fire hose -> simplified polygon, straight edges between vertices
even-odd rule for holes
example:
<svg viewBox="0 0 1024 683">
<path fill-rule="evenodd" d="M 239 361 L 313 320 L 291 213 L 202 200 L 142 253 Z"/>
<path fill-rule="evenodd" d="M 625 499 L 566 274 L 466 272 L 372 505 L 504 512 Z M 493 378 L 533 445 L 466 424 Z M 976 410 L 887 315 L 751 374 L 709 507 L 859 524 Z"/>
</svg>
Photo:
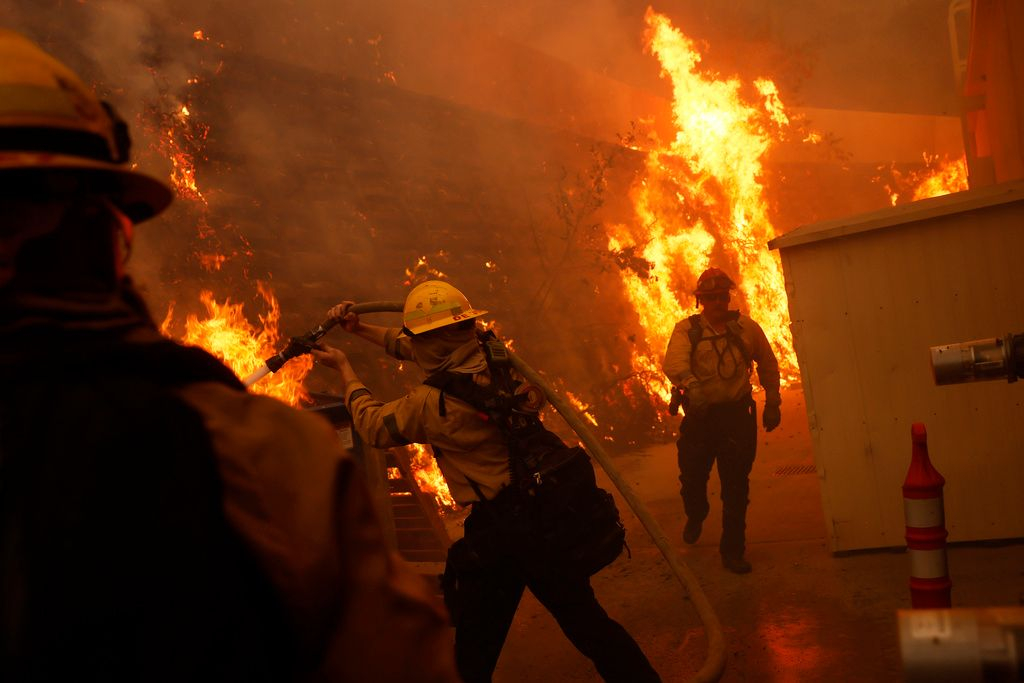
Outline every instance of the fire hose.
<svg viewBox="0 0 1024 683">
<path fill-rule="evenodd" d="M 242 380 L 245 386 L 249 387 L 268 375 L 276 372 L 289 360 L 309 352 L 331 329 L 337 325 L 339 321 L 328 319 L 304 335 L 290 338 L 289 342 L 284 350 L 267 359 L 262 366 Z M 392 302 L 366 302 L 353 305 L 350 310 L 357 314 L 377 312 L 401 312 L 404 304 Z"/>
<path fill-rule="evenodd" d="M 671 549 L 667 536 L 629 485 L 613 465 L 609 456 L 574 408 L 557 394 L 547 381 L 509 349 L 508 354 L 515 368 L 529 381 L 541 388 L 550 403 L 579 437 L 591 455 L 600 465 L 627 503 L 659 550 L 695 607 L 702 622 L 708 639 L 708 652 L 702 668 L 689 680 L 695 683 L 711 683 L 719 680 L 724 670 L 725 662 L 725 645 L 723 632 L 718 618 L 692 570 Z M 337 322 L 329 320 L 321 324 L 305 335 L 291 338 L 285 350 L 267 360 L 264 366 L 242 381 L 249 387 L 266 375 L 276 371 L 288 360 L 309 351 Z M 379 301 L 356 304 L 349 309 L 358 314 L 378 312 L 402 312 L 404 303 Z"/>
</svg>

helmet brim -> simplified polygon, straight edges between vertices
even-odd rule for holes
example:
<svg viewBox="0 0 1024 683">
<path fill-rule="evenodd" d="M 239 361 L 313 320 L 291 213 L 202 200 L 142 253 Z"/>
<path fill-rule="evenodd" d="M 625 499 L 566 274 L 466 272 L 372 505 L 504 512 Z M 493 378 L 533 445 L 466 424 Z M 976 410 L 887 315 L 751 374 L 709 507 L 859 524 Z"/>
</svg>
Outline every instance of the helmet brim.
<svg viewBox="0 0 1024 683">
<path fill-rule="evenodd" d="M 135 223 L 140 223 L 157 215 L 166 209 L 174 199 L 174 193 L 165 183 L 153 177 L 119 165 L 70 155 L 32 152 L 0 152 L 0 176 L 5 177 L 16 175 L 24 176 L 58 170 L 104 175 L 113 181 L 110 201 Z"/>
<path fill-rule="evenodd" d="M 453 316 L 443 317 L 435 320 L 431 320 L 419 325 L 414 322 L 406 322 L 405 326 L 412 334 L 417 335 L 460 322 L 476 318 L 486 314 L 489 311 L 481 310 L 471 309 Z"/>
</svg>

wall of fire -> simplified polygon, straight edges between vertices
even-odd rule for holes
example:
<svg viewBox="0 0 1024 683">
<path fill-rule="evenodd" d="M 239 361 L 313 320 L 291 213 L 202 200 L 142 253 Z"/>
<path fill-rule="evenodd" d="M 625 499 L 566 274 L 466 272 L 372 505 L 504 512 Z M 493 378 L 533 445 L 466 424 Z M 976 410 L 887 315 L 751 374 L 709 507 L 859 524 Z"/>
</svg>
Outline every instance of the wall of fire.
<svg viewBox="0 0 1024 683">
<path fill-rule="evenodd" d="M 464 288 L 476 305 L 488 308 L 530 363 L 563 380 L 593 410 L 602 432 L 623 447 L 669 436 L 674 429 L 659 400 L 650 400 L 630 377 L 631 347 L 643 334 L 616 272 L 622 264 L 606 252 L 602 225 L 636 220 L 630 198 L 643 157 L 615 142 L 634 122 L 670 137 L 670 108 L 655 59 L 641 50 L 643 2 L 625 23 L 615 16 L 604 73 L 551 55 L 566 49 L 550 43 L 557 36 L 589 41 L 570 7 L 557 26 L 538 14 L 549 35 L 546 53 L 509 34 L 488 15 L 469 21 L 473 3 L 449 15 L 416 2 L 313 2 L 272 4 L 243 19 L 227 5 L 194 2 L 74 3 L 49 0 L 13 10 L 35 24 L 35 35 L 132 116 L 141 165 L 159 172 L 168 165 L 170 139 L 191 154 L 200 200 L 186 191 L 167 216 L 141 229 L 133 264 L 159 321 L 173 300 L 178 322 L 186 313 L 202 313 L 197 294 L 203 288 L 245 303 L 250 318 L 262 308 L 253 281 L 268 279 L 281 304 L 284 335 L 308 330 L 338 298 L 401 298 L 408 279 L 439 271 Z M 938 109 L 920 105 L 935 79 L 918 79 L 896 88 L 873 77 L 888 51 L 866 50 L 870 63 L 836 60 L 806 89 L 805 111 L 829 141 L 813 149 L 779 147 L 765 162 L 766 199 L 777 229 L 876 208 L 889 200 L 877 178 L 881 166 L 920 167 L 920 152 L 959 152 Z M 711 3 L 684 3 L 673 11 L 719 49 L 707 56 L 709 70 L 741 70 L 748 79 L 778 71 L 795 87 L 808 68 L 792 50 L 809 7 L 749 4 L 739 18 Z M 869 28 L 878 14 L 890 36 L 902 23 L 921 34 L 925 2 L 910 3 L 893 14 L 880 1 L 861 11 L 838 6 L 838 17 L 856 21 L 856 33 L 833 23 L 828 30 L 859 36 L 853 43 L 895 45 Z M 417 379 L 355 344 L 350 348 L 383 396 L 396 395 Z M 913 48 L 900 74 L 919 70 L 918 57 L 946 53 L 945 46 L 930 51 Z M 331 388 L 332 378 L 315 372 L 308 381 L 312 389 Z M 575 47 L 601 53 L 602 45 Z"/>
<path fill-rule="evenodd" d="M 340 75 L 263 56 L 217 51 L 217 77 L 197 92 L 192 104 L 213 125 L 196 168 L 209 203 L 178 202 L 161 226 L 150 230 L 135 259 L 158 317 L 172 299 L 185 310 L 201 286 L 213 286 L 220 295 L 249 296 L 253 277 L 269 273 L 283 312 L 281 327 L 286 334 L 300 333 L 319 321 L 328 306 L 346 297 L 358 300 L 402 299 L 408 279 L 441 272 L 464 289 L 476 305 L 490 309 L 502 332 L 532 364 L 565 382 L 591 408 L 601 430 L 623 447 L 669 436 L 675 428 L 662 406 L 629 379 L 632 345 L 643 332 L 623 293 L 616 260 L 607 252 L 602 224 L 634 220 L 629 195 L 643 161 L 640 153 L 587 134 L 599 125 L 592 118 L 578 125 L 533 114 L 542 108 L 521 102 L 514 112 L 496 113 L 497 104 L 478 103 L 479 108 L 412 91 L 390 82 Z M 885 196 L 873 179 L 881 161 L 865 140 L 888 136 L 893 160 L 909 165 L 922 149 L 955 149 L 944 118 L 816 110 L 812 115 L 851 142 L 838 160 L 836 148 L 783 154 L 766 164 L 776 224 L 783 227 L 878 206 Z M 539 99 L 554 90 L 571 92 L 584 112 L 617 87 L 616 100 L 628 100 L 622 89 L 534 53 L 528 54 L 548 82 L 532 96 Z M 358 344 L 348 347 L 385 397 L 397 395 L 418 379 Z M 505 44 L 508 55 L 490 60 L 494 80 L 521 78 L 521 48 Z M 211 248 L 232 256 L 213 273 L 198 256 Z M 315 373 L 308 382 L 313 390 L 333 390 L 332 377 Z M 214 245 L 191 226 L 213 225 Z M 653 105 L 649 96 L 635 102 L 636 111 Z M 858 142 L 866 123 L 875 133 Z M 182 248 L 182 234 L 192 235 L 189 247 Z M 202 42 L 185 49 L 213 50 Z"/>
</svg>

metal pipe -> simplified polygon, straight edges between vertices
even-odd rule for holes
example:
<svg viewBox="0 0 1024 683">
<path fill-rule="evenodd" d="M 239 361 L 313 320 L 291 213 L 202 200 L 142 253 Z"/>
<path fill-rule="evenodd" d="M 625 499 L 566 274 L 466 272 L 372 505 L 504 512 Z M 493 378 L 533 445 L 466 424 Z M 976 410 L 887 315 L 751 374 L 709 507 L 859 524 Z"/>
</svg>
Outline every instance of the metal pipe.
<svg viewBox="0 0 1024 683">
<path fill-rule="evenodd" d="M 987 380 L 1005 379 L 1012 384 L 1024 373 L 1024 334 L 1015 334 L 1009 333 L 1003 337 L 984 339 L 932 347 L 930 349 L 934 380 L 937 385 L 944 385 Z"/>
</svg>

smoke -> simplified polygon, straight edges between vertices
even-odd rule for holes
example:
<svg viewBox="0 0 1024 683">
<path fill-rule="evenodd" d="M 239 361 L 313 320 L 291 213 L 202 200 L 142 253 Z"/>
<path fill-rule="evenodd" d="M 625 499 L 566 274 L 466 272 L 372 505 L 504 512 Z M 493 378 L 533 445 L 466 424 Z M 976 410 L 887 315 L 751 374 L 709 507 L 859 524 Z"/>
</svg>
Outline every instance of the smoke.
<svg viewBox="0 0 1024 683">
<path fill-rule="evenodd" d="M 176 318 L 199 310 L 198 291 L 207 289 L 261 311 L 255 280 L 268 281 L 282 303 L 284 334 L 298 334 L 318 323 L 329 306 L 341 300 L 402 299 L 410 270 L 421 257 L 463 289 L 476 306 L 489 309 L 528 360 L 562 377 L 589 403 L 615 392 L 628 361 L 630 336 L 642 335 L 618 285 L 616 266 L 601 256 L 600 224 L 632 220 L 628 192 L 642 157 L 616 145 L 632 123 L 669 135 L 668 89 L 656 60 L 642 49 L 644 3 L 633 0 L 445 0 L 269 0 L 257 3 L 234 0 L 0 0 L 0 22 L 30 36 L 92 83 L 132 124 L 137 160 L 146 171 L 169 178 L 168 129 L 195 164 L 195 180 L 206 202 L 180 198 L 167 214 L 139 228 L 132 266 L 158 319 L 174 300 Z M 805 0 L 783 3 L 666 0 L 655 7 L 707 46 L 704 65 L 712 71 L 774 77 L 786 99 L 808 106 L 936 113 L 946 107 L 940 94 L 949 73 L 942 30 L 945 10 L 922 0 L 871 0 L 862 4 Z M 842 205 L 794 183 L 789 195 L 798 217 L 823 218 L 875 200 L 846 191 Z M 219 271 L 206 268 L 196 254 L 217 252 L 226 258 Z M 362 367 L 378 368 L 375 355 L 353 348 Z M 590 170 L 596 159 L 602 167 L 600 194 Z M 819 169 L 789 175 L 813 183 Z M 567 222 L 566 201 L 584 209 Z M 625 410 L 641 423 L 651 415 Z"/>
</svg>

